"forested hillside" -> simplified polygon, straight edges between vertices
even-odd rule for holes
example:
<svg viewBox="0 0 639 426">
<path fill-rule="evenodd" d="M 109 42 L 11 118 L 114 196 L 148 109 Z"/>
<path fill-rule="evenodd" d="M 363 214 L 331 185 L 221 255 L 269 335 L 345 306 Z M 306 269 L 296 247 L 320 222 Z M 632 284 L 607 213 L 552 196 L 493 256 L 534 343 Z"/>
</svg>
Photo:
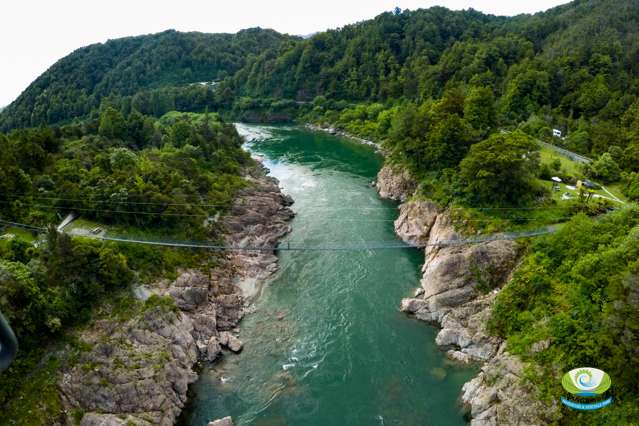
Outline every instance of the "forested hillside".
<svg viewBox="0 0 639 426">
<path fill-rule="evenodd" d="M 484 15 L 473 10 L 457 12 L 441 8 L 423 10 L 387 12 L 371 20 L 318 34 L 283 52 L 265 52 L 233 78 L 238 93 L 250 96 L 271 96 L 310 101 L 316 96 L 355 101 L 381 101 L 403 97 L 413 100 L 437 98 L 450 86 L 489 86 L 498 98 L 503 98 L 506 119 L 520 120 L 545 105 L 569 115 L 591 115 L 603 108 L 610 97 L 633 88 L 639 67 L 636 61 L 639 12 L 636 2 L 627 0 L 599 0 L 595 1 L 577 1 L 544 13 L 507 19 Z M 574 93 L 581 89 L 602 89 L 598 99 L 577 99 Z"/>
<path fill-rule="evenodd" d="M 81 237 L 97 226 L 106 227 L 115 235 L 159 235 L 177 238 L 197 238 L 215 241 L 221 237 L 222 230 L 214 217 L 230 207 L 237 190 L 248 185 L 241 174 L 254 163 L 241 147 L 241 139 L 233 126 L 221 122 L 216 114 L 193 117 L 172 112 L 158 121 L 135 112 L 127 116 L 107 107 L 98 119 L 59 128 L 19 129 L 0 138 L 0 310 L 12 325 L 20 343 L 18 357 L 0 380 L 0 404 L 10 424 L 49 424 L 63 414 L 55 384 L 61 360 L 44 354 L 69 342 L 74 348 L 79 344 L 67 333 L 74 327 L 87 325 L 104 306 L 110 306 L 109 318 L 130 315 L 156 305 L 174 306 L 172 300 L 155 297 L 142 306 L 130 297 L 129 285 L 136 280 L 154 280 L 175 274 L 177 269 L 213 263 L 216 255 L 208 252 L 130 244 L 120 244 Z M 81 232 L 73 237 L 56 231 L 55 226 L 69 211 L 81 215 L 78 225 Z M 49 229 L 44 239 L 42 229 L 37 232 L 13 226 L 12 221 Z"/>
<path fill-rule="evenodd" d="M 639 51 L 639 3 L 627 0 L 597 0 L 574 2 L 536 15 L 507 18 L 489 16 L 473 11 L 454 12 L 443 8 L 387 12 L 371 20 L 319 34 L 299 42 L 284 52 L 266 51 L 221 85 L 225 89 L 230 86 L 236 95 L 235 110 L 260 109 L 276 113 L 284 98 L 304 103 L 304 120 L 337 127 L 362 136 L 384 141 L 391 154 L 391 161 L 406 165 L 420 178 L 425 174 L 439 173 L 435 180 L 441 186 L 441 174 L 447 169 L 455 170 L 471 146 L 497 130 L 519 128 L 529 135 L 589 156 L 596 160 L 580 174 L 607 183 L 617 184 L 629 199 L 639 199 L 639 67 L 636 59 Z M 459 182 L 467 188 L 468 182 L 451 180 L 451 193 Z M 553 137 L 553 128 L 561 131 L 561 137 Z M 264 105 L 264 99 L 272 99 L 270 108 Z M 579 178 L 573 172 L 566 177 Z"/>
<path fill-rule="evenodd" d="M 472 233 L 569 221 L 559 233 L 525 246 L 519 271 L 499 295 L 490 322 L 492 333 L 508 340 L 508 350 L 541 367 L 540 373 L 527 375 L 545 397 L 556 396 L 561 374 L 576 365 L 600 365 L 613 375 L 617 403 L 587 419 L 593 424 L 630 424 L 637 419 L 637 319 L 637 208 L 623 201 L 639 201 L 639 2 L 635 0 L 578 0 L 542 13 L 508 18 L 442 8 L 384 13 L 373 19 L 317 34 L 307 39 L 282 35 L 270 30 L 250 29 L 234 35 L 168 32 L 116 40 L 81 48 L 53 65 L 0 114 L 0 166 L 0 218 L 41 226 L 58 222 L 66 211 L 81 212 L 84 218 L 127 231 L 163 230 L 180 237 L 217 238 L 217 229 L 209 219 L 225 209 L 243 183 L 239 171 L 250 162 L 234 129 L 221 121 L 218 114 L 243 119 L 292 119 L 332 127 L 381 142 L 389 163 L 408 172 L 417 189 L 416 195 L 450 207 Z M 22 326 L 17 330 L 29 356 L 19 361 L 0 391 L 0 406 L 11 399 L 11 389 L 38 360 L 38 337 L 57 338 L 89 313 L 96 300 L 130 283 L 133 271 L 144 274 L 152 264 L 170 269 L 189 261 L 172 252 L 147 251 L 69 239 L 50 233 L 47 243 L 35 246 L 19 238 L 0 241 L 0 309 Z M 538 139 L 593 157 L 591 163 L 577 164 L 539 146 Z M 566 412 L 561 424 L 583 424 L 585 420 Z M 548 351 L 531 352 L 532 343 L 548 342 Z M 597 183 L 610 186 L 620 198 L 599 189 Z M 574 192 L 561 194 L 555 177 Z M 574 188 L 587 179 L 594 180 L 588 190 Z M 164 113 L 175 110 L 209 112 L 205 114 Z M 69 275 L 72 288 L 59 283 Z"/>
<path fill-rule="evenodd" d="M 30 127 L 63 122 L 73 118 L 86 116 L 97 108 L 105 97 L 132 95 L 142 90 L 163 87 L 183 86 L 190 83 L 211 82 L 221 79 L 236 72 L 254 55 L 266 49 L 274 48 L 292 38 L 273 31 L 256 28 L 241 31 L 236 34 L 181 33 L 172 30 L 157 34 L 118 39 L 81 48 L 59 61 L 31 84 L 0 116 L 0 130 L 18 127 Z M 206 93 L 205 86 L 198 91 L 196 86 L 194 95 Z"/>
</svg>

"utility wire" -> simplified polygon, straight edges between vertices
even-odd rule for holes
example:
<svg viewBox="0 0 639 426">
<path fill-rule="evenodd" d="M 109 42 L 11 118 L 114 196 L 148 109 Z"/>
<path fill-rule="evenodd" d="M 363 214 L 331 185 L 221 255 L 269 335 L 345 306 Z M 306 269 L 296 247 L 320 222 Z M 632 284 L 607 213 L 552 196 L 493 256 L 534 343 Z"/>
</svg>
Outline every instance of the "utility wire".
<svg viewBox="0 0 639 426">
<path fill-rule="evenodd" d="M 171 212 L 152 212 L 138 211 L 116 210 L 92 208 L 69 207 L 37 204 L 24 204 L 31 207 L 51 210 L 76 211 L 110 214 L 117 214 L 140 215 L 151 216 L 174 217 L 210 217 L 210 214 L 206 213 L 195 214 Z M 558 217 L 544 217 L 540 218 L 520 217 L 475 218 L 464 219 L 460 218 L 461 222 L 486 222 L 498 219 L 516 221 L 537 221 L 544 222 L 550 220 L 561 220 L 566 218 L 558 215 Z M 339 223 L 365 223 L 369 222 L 374 223 L 386 223 L 395 222 L 397 219 L 342 219 L 328 218 L 330 222 Z M 7 204 L 10 202 L 4 201 L 0 201 L 0 203 Z"/>
<path fill-rule="evenodd" d="M 176 206 L 211 207 L 229 207 L 234 205 L 238 205 L 237 202 L 221 203 L 209 203 L 187 202 L 183 203 L 155 202 L 146 202 L 111 200 L 98 200 L 86 197 L 78 198 L 52 197 L 24 194 L 6 194 L 0 194 L 0 197 L 19 199 L 22 198 L 28 198 L 42 200 L 67 201 L 74 202 L 85 202 L 105 204 L 122 204 L 145 205 Z M 568 210 L 573 208 L 568 206 L 538 206 L 536 207 L 456 207 L 445 209 L 451 211 L 462 210 L 471 210 L 490 211 L 503 210 L 507 211 L 514 210 Z M 333 211 L 341 210 L 346 211 L 379 210 L 388 210 L 388 207 L 363 207 L 359 208 L 319 206 L 313 209 L 318 210 L 325 209 Z"/>
<path fill-rule="evenodd" d="M 115 200 L 102 200 L 90 198 L 72 198 L 39 196 L 26 194 L 22 195 L 0 194 L 0 198 L 4 197 L 7 198 L 19 199 L 26 198 L 41 200 L 61 201 L 78 202 L 102 203 L 119 204 L 148 205 L 171 206 L 188 206 L 211 207 L 229 207 L 234 204 L 231 202 L 224 204 L 211 204 L 189 203 L 150 202 L 123 201 Z"/>
</svg>

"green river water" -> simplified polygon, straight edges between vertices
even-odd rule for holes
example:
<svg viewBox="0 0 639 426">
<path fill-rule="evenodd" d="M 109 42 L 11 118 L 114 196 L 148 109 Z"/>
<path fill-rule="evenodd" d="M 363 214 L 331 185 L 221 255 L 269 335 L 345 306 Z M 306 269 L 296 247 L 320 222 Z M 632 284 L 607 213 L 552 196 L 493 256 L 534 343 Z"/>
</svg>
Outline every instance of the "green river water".
<svg viewBox="0 0 639 426">
<path fill-rule="evenodd" d="M 280 270 L 263 288 L 255 303 L 255 312 L 246 316 L 241 325 L 241 338 L 246 346 L 240 355 L 225 355 L 220 363 L 205 368 L 191 390 L 191 400 L 183 417 L 184 425 L 206 426 L 208 421 L 230 415 L 238 425 L 464 425 L 465 421 L 458 400 L 462 384 L 471 378 L 476 371 L 450 363 L 434 343 L 436 332 L 434 328 L 405 316 L 398 309 L 401 298 L 410 295 L 418 285 L 423 254 L 416 249 L 399 250 L 330 252 L 301 251 L 279 252 Z M 309 132 L 299 128 L 238 125 L 238 130 L 247 138 L 250 152 L 260 155 L 285 192 L 294 197 L 296 217 L 292 223 L 293 232 L 286 238 L 295 244 L 318 245 L 340 242 L 396 241 L 392 222 L 397 216 L 396 204 L 381 200 L 370 184 L 382 164 L 382 158 L 370 147 L 333 136 Z"/>
</svg>

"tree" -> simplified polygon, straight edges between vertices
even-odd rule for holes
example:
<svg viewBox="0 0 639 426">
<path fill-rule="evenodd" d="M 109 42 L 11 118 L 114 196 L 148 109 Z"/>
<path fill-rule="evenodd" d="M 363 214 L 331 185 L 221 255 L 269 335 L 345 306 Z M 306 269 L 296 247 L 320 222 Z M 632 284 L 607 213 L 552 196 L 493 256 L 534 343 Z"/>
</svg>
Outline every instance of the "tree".
<svg viewBox="0 0 639 426">
<path fill-rule="evenodd" d="M 614 182 L 620 179 L 621 172 L 620 168 L 613 158 L 609 152 L 605 152 L 592 166 L 592 169 L 594 176 L 599 178 L 606 182 Z"/>
<path fill-rule="evenodd" d="M 589 116 L 596 114 L 600 109 L 604 107 L 610 98 L 609 90 L 603 75 L 599 75 L 590 82 L 583 84 L 580 91 L 581 95 L 578 99 L 577 104 L 583 112 Z"/>
<path fill-rule="evenodd" d="M 137 155 L 129 149 L 125 148 L 116 148 L 111 151 L 109 158 L 111 168 L 115 170 L 127 170 L 130 174 L 134 170 L 136 165 L 137 159 Z"/>
<path fill-rule="evenodd" d="M 464 118 L 476 129 L 485 132 L 494 127 L 496 120 L 496 114 L 494 104 L 494 98 L 493 91 L 487 87 L 473 87 L 465 100 L 464 109 Z"/>
<path fill-rule="evenodd" d="M 111 139 L 125 139 L 127 135 L 127 123 L 121 112 L 112 107 L 106 107 L 100 115 L 100 118 L 98 132 L 100 136 Z"/>
<path fill-rule="evenodd" d="M 472 146 L 468 154 L 460 164 L 460 176 L 465 185 L 465 190 L 469 198 L 481 203 L 498 204 L 517 204 L 531 197 L 531 191 L 535 189 L 534 178 L 539 167 L 539 147 L 527 136 L 523 132 L 518 131 L 511 134 L 494 134 L 487 139 Z"/>
<path fill-rule="evenodd" d="M 524 67 L 528 64 L 523 64 L 515 70 L 515 77 L 510 80 L 508 84 L 506 93 L 503 99 L 504 111 L 506 116 L 513 121 L 520 121 L 525 119 L 538 110 L 540 106 L 548 103 L 550 94 L 550 79 L 547 71 L 540 71 Z M 520 71 L 517 75 L 516 71 Z"/>
</svg>

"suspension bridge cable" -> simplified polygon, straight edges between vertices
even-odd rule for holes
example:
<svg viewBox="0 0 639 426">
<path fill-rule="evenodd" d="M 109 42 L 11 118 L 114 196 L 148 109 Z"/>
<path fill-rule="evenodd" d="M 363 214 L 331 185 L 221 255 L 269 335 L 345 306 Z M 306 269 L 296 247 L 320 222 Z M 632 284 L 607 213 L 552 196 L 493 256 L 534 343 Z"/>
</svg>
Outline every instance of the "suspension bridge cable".
<svg viewBox="0 0 639 426">
<path fill-rule="evenodd" d="M 473 238 L 444 240 L 416 245 L 407 244 L 399 241 L 373 242 L 365 242 L 358 244 L 332 243 L 314 246 L 283 243 L 273 246 L 243 246 L 223 245 L 202 241 L 198 242 L 143 239 L 132 237 L 87 236 L 88 238 L 125 243 L 130 243 L 185 248 L 196 248 L 225 251 L 264 251 L 268 252 L 277 251 L 363 251 L 405 249 L 420 249 L 428 247 L 436 247 L 457 246 L 483 243 L 502 240 L 513 240 L 550 234 L 556 231 L 555 226 L 531 231 L 505 233 Z"/>
<path fill-rule="evenodd" d="M 274 246 L 228 245 L 205 241 L 172 240 L 168 239 L 152 239 L 136 237 L 90 235 L 73 235 L 64 233 L 68 235 L 113 242 L 151 245 L 178 248 L 193 248 L 224 251 L 263 251 L 267 252 L 280 251 L 363 251 L 424 248 L 432 246 L 439 247 L 475 244 L 501 240 L 512 240 L 543 235 L 556 232 L 556 226 L 529 231 L 494 234 L 480 237 L 444 240 L 415 245 L 411 245 L 396 240 L 390 241 L 364 242 L 353 244 L 355 242 L 340 242 L 326 243 L 322 245 L 306 245 L 306 243 L 297 244 L 289 242 L 283 242 Z M 48 228 L 39 227 L 8 221 L 0 220 L 1 223 L 33 230 L 44 231 Z"/>
</svg>

